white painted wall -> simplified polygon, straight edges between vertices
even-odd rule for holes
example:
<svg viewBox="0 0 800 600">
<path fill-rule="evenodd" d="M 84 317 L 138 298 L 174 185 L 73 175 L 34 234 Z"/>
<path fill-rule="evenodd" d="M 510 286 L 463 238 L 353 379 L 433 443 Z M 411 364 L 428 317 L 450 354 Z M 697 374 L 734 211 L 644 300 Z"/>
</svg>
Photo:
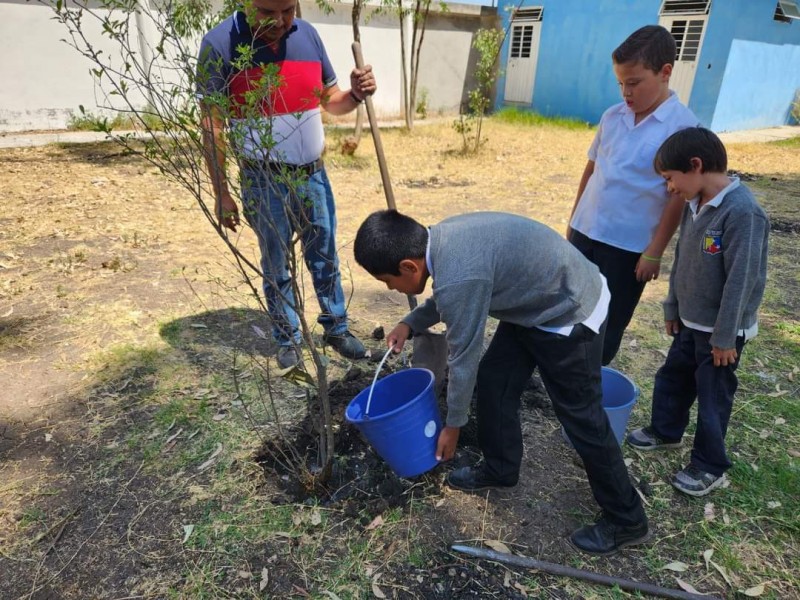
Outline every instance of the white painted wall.
<svg viewBox="0 0 800 600">
<path fill-rule="evenodd" d="M 114 98 L 101 98 L 90 72 L 91 62 L 61 41 L 67 34 L 64 26 L 53 20 L 51 9 L 33 0 L 0 0 L 0 132 L 52 129 L 63 129 L 81 104 L 88 112 L 99 114 L 103 112 L 98 106 L 114 105 Z M 497 26 L 496 9 L 474 5 L 450 4 L 446 13 L 431 11 L 422 49 L 419 89 L 427 88 L 429 111 L 456 109 L 466 98 L 466 90 L 473 85 L 469 74 L 475 57 L 470 45 L 477 29 Z M 380 116 L 391 117 L 400 115 L 402 92 L 399 22 L 394 15 L 371 14 L 375 9 L 366 8 L 362 16 L 361 33 L 364 59 L 374 67 L 379 88 L 373 102 Z M 318 29 L 343 87 L 349 87 L 349 73 L 354 64 L 350 45 L 352 41 L 351 3 L 334 3 L 334 14 L 324 15 L 313 2 L 303 1 L 303 17 Z M 86 20 L 87 30 L 95 46 L 108 54 L 117 49 L 101 34 L 100 25 Z M 155 33 L 145 26 L 145 35 L 155 45 Z M 147 99 L 141 97 L 142 107 Z"/>
</svg>

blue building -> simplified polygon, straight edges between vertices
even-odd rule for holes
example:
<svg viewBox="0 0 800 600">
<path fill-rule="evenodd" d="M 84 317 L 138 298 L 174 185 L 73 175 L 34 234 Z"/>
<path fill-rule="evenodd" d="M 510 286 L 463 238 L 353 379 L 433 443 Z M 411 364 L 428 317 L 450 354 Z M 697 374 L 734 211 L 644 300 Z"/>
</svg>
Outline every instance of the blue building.
<svg viewBox="0 0 800 600">
<path fill-rule="evenodd" d="M 503 27 L 509 31 L 500 55 L 501 76 L 498 82 L 497 107 L 516 106 L 550 116 L 569 116 L 596 123 L 606 108 L 621 100 L 611 61 L 611 52 L 631 33 L 643 25 L 659 23 L 672 32 L 677 41 L 678 55 L 670 85 L 705 125 L 718 132 L 784 125 L 791 122 L 791 109 L 800 87 L 800 0 L 597 0 L 500 0 L 499 10 Z"/>
</svg>

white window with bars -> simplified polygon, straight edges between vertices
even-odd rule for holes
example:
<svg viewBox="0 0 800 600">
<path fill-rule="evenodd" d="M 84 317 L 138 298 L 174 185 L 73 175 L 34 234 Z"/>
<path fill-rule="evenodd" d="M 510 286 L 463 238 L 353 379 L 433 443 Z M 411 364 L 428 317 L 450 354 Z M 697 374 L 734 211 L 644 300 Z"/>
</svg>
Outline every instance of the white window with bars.
<svg viewBox="0 0 800 600">
<path fill-rule="evenodd" d="M 531 51 L 533 39 L 534 25 L 516 24 L 512 30 L 512 34 L 510 52 L 510 58 L 529 58 L 531 55 Z"/>
<path fill-rule="evenodd" d="M 663 0 L 660 15 L 681 15 L 700 14 L 705 15 L 709 13 L 711 0 Z"/>
<path fill-rule="evenodd" d="M 800 7 L 797 0 L 778 0 L 773 18 L 773 20 L 789 23 L 793 20 L 800 19 Z"/>
<path fill-rule="evenodd" d="M 681 19 L 675 19 L 672 23 L 670 31 L 675 39 L 677 51 L 676 58 L 677 61 L 691 62 L 696 61 L 698 56 L 702 37 L 705 24 L 705 20 Z"/>
<path fill-rule="evenodd" d="M 542 21 L 543 15 L 543 7 L 527 7 L 525 8 L 519 8 L 514 10 L 512 18 L 513 22 L 529 21 L 533 21 L 535 22 Z"/>
</svg>

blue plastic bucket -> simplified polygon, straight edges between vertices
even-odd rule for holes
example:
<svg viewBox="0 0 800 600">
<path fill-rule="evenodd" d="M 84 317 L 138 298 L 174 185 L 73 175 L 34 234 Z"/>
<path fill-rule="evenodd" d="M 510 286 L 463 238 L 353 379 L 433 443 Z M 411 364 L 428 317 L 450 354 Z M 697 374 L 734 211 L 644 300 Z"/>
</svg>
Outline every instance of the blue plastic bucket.
<svg viewBox="0 0 800 600">
<path fill-rule="evenodd" d="M 399 477 L 411 477 L 424 473 L 439 464 L 434 455 L 442 426 L 434 391 L 434 375 L 429 369 L 411 368 L 386 376 L 375 383 L 368 416 L 365 412 L 371 387 L 365 388 L 350 402 L 345 411 L 345 418 L 356 426 L 369 443 Z"/>
<path fill-rule="evenodd" d="M 603 395 L 602 404 L 613 432 L 620 446 L 625 437 L 628 421 L 633 408 L 639 396 L 639 388 L 631 379 L 618 371 L 608 367 L 602 367 L 602 391 Z M 562 434 L 565 440 L 569 441 L 562 427 Z"/>
</svg>

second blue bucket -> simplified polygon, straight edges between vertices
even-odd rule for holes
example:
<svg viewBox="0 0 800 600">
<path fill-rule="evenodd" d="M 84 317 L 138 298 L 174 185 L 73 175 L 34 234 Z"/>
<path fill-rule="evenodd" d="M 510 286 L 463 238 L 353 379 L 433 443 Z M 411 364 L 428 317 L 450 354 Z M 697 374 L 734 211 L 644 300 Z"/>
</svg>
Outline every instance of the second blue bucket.
<svg viewBox="0 0 800 600">
<path fill-rule="evenodd" d="M 391 374 L 379 380 L 375 384 L 369 409 L 369 414 L 365 414 L 370 391 L 370 387 L 365 388 L 350 402 L 345 411 L 345 418 L 356 426 L 375 450 L 389 465 L 399 477 L 412 477 L 426 472 L 438 464 L 435 455 L 436 446 L 442 426 L 434 391 L 434 375 L 429 369 L 411 368 Z"/>
<path fill-rule="evenodd" d="M 638 386 L 629 378 L 618 371 L 608 367 L 602 367 L 602 391 L 603 395 L 602 404 L 617 442 L 621 445 L 625 437 L 628 421 L 634 405 L 637 401 L 640 392 Z M 562 427 L 562 434 L 565 440 L 569 441 Z"/>
</svg>

